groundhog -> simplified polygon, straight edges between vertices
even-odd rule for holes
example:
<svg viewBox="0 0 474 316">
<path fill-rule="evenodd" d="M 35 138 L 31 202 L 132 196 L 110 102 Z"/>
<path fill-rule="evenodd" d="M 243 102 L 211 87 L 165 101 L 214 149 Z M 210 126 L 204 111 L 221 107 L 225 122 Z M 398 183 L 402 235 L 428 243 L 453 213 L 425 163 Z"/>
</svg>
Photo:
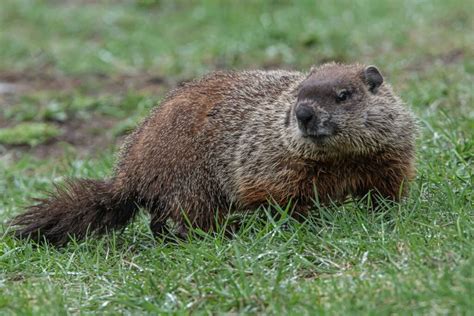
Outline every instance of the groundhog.
<svg viewBox="0 0 474 316">
<path fill-rule="evenodd" d="M 56 188 L 47 198 L 41 199 L 11 222 L 15 236 L 47 241 L 55 245 L 66 245 L 71 235 L 80 240 L 88 233 L 98 234 L 126 225 L 141 208 L 148 210 L 151 218 L 151 230 L 158 236 L 167 235 L 170 222 L 180 228 L 192 226 L 208 231 L 231 213 L 254 210 L 269 203 L 283 205 L 292 204 L 292 216 L 303 217 L 314 208 L 315 198 L 324 204 L 367 195 L 397 201 L 407 193 L 407 184 L 415 175 L 414 162 L 416 125 L 412 113 L 394 93 L 375 66 L 329 63 L 313 67 L 308 73 L 281 71 L 216 72 L 177 88 L 131 133 L 121 151 L 112 178 L 103 180 L 87 179 L 73 179 Z"/>
</svg>

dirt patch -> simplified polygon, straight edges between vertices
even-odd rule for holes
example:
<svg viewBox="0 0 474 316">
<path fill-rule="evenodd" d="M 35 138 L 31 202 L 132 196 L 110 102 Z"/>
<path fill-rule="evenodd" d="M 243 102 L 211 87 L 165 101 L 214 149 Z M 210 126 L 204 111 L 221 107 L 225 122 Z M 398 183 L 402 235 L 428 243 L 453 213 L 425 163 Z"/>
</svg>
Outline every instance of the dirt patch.
<svg viewBox="0 0 474 316">
<path fill-rule="evenodd" d="M 11 94 L 25 94 L 34 91 L 69 91 L 78 90 L 84 93 L 92 95 L 102 93 L 121 93 L 132 89 L 139 92 L 160 93 L 165 89 L 176 85 L 177 81 L 165 78 L 161 76 L 146 73 L 134 74 L 124 74 L 112 76 L 100 73 L 71 76 L 66 76 L 56 72 L 36 72 L 24 71 L 22 72 L 0 72 L 0 95 Z"/>
<path fill-rule="evenodd" d="M 124 95 L 129 91 L 136 93 L 152 95 L 162 95 L 177 83 L 159 76 L 146 73 L 138 74 L 124 74 L 112 76 L 101 74 L 87 74 L 75 76 L 66 76 L 60 73 L 44 71 L 40 72 L 25 71 L 23 72 L 0 72 L 0 127 L 9 127 L 17 124 L 18 122 L 8 120 L 5 116 L 3 110 L 16 106 L 22 96 L 51 91 L 67 94 L 73 94 L 78 93 L 91 96 L 106 95 Z M 63 156 L 69 145 L 73 147 L 79 156 L 87 156 L 97 154 L 107 148 L 121 143 L 123 137 L 116 137 L 112 132 L 113 127 L 122 120 L 119 118 L 91 113 L 92 115 L 87 120 L 75 118 L 61 122 L 52 122 L 63 132 L 60 136 L 50 139 L 46 142 L 33 147 L 26 145 L 15 146 L 9 145 L 0 145 L 0 153 L 8 152 L 17 156 L 27 153 L 42 158 L 50 158 Z"/>
<path fill-rule="evenodd" d="M 33 147 L 28 145 L 2 145 L 0 152 L 11 154 L 15 157 L 19 157 L 25 153 L 33 155 L 40 159 L 53 158 L 59 158 L 63 156 L 73 147 L 75 156 L 83 157 L 100 154 L 100 152 L 110 148 L 119 147 L 125 136 L 117 137 L 110 131 L 118 121 L 117 119 L 102 116 L 98 116 L 86 121 L 80 120 L 72 120 L 57 125 L 62 132 L 61 135 L 50 139 L 46 142 Z"/>
</svg>

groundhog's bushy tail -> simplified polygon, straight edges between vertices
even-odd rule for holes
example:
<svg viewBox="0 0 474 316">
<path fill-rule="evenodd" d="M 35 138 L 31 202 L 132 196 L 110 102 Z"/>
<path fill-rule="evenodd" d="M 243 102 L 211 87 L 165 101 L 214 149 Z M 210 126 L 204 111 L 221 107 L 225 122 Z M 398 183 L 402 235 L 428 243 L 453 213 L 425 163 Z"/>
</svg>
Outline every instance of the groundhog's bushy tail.
<svg viewBox="0 0 474 316">
<path fill-rule="evenodd" d="M 111 182 L 104 180 L 76 179 L 67 181 L 64 185 L 60 186 L 46 198 L 36 200 L 36 204 L 31 206 L 23 213 L 13 219 L 10 224 L 13 228 L 14 235 L 19 238 L 30 238 L 36 241 L 41 241 L 45 240 L 56 246 L 64 245 L 73 237 L 77 239 L 82 239 L 88 234 L 102 234 L 109 230 L 122 227 L 130 221 L 136 213 L 138 207 L 127 197 L 114 191 Z"/>
</svg>

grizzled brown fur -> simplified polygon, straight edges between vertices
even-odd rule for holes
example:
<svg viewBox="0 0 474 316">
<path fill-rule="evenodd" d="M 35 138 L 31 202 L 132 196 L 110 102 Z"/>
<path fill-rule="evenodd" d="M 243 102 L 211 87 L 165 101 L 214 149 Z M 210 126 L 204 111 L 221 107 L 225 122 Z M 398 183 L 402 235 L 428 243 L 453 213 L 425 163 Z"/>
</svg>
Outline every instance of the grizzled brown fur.
<svg viewBox="0 0 474 316">
<path fill-rule="evenodd" d="M 313 68 L 309 73 L 274 71 L 217 72 L 174 90 L 129 137 L 121 152 L 113 177 L 106 180 L 72 180 L 13 220 L 16 235 L 45 239 L 57 245 L 68 243 L 69 235 L 81 238 L 88 232 L 99 233 L 123 226 L 134 217 L 139 207 L 147 209 L 151 215 L 151 228 L 157 235 L 166 234 L 166 223 L 169 218 L 180 227 L 185 227 L 188 220 L 193 226 L 206 230 L 212 229 L 216 219 L 224 218 L 228 212 L 249 210 L 272 201 L 283 204 L 293 200 L 298 217 L 310 211 L 311 201 L 317 193 L 320 202 L 342 201 L 348 196 L 361 197 L 372 191 L 380 196 L 396 200 L 406 193 L 406 182 L 414 177 L 414 147 L 415 123 L 411 113 L 383 79 L 376 67 L 330 63 Z"/>
</svg>

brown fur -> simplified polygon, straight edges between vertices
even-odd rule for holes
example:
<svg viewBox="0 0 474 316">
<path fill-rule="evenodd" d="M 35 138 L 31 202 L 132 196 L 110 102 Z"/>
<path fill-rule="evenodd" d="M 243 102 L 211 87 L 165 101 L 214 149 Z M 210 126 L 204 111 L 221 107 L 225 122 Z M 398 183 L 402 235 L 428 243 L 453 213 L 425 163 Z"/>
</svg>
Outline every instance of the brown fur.
<svg viewBox="0 0 474 316">
<path fill-rule="evenodd" d="M 194 226 L 206 230 L 211 229 L 231 211 L 246 211 L 272 201 L 285 205 L 290 200 L 296 203 L 295 214 L 304 215 L 309 211 L 316 193 L 322 203 L 345 200 L 348 196 L 361 197 L 372 191 L 379 196 L 397 200 L 407 192 L 405 182 L 414 178 L 414 136 L 416 132 L 413 116 L 393 92 L 389 85 L 380 81 L 378 70 L 360 65 L 342 65 L 332 63 L 313 68 L 309 74 L 281 71 L 250 71 L 238 73 L 218 72 L 174 90 L 129 137 L 121 152 L 113 177 L 109 180 L 76 180 L 69 183 L 13 220 L 16 235 L 43 238 L 57 245 L 65 244 L 70 235 L 82 238 L 88 232 L 102 233 L 109 229 L 121 227 L 132 219 L 138 207 L 147 208 L 151 215 L 151 229 L 158 235 L 167 234 L 166 222 L 170 219 L 183 231 L 187 220 Z M 304 106 L 316 113 L 313 121 L 331 129 L 334 135 L 324 140 L 305 135 L 295 115 L 296 108 Z M 348 100 L 340 103 L 333 100 L 341 89 L 349 89 L 352 94 Z"/>
</svg>

